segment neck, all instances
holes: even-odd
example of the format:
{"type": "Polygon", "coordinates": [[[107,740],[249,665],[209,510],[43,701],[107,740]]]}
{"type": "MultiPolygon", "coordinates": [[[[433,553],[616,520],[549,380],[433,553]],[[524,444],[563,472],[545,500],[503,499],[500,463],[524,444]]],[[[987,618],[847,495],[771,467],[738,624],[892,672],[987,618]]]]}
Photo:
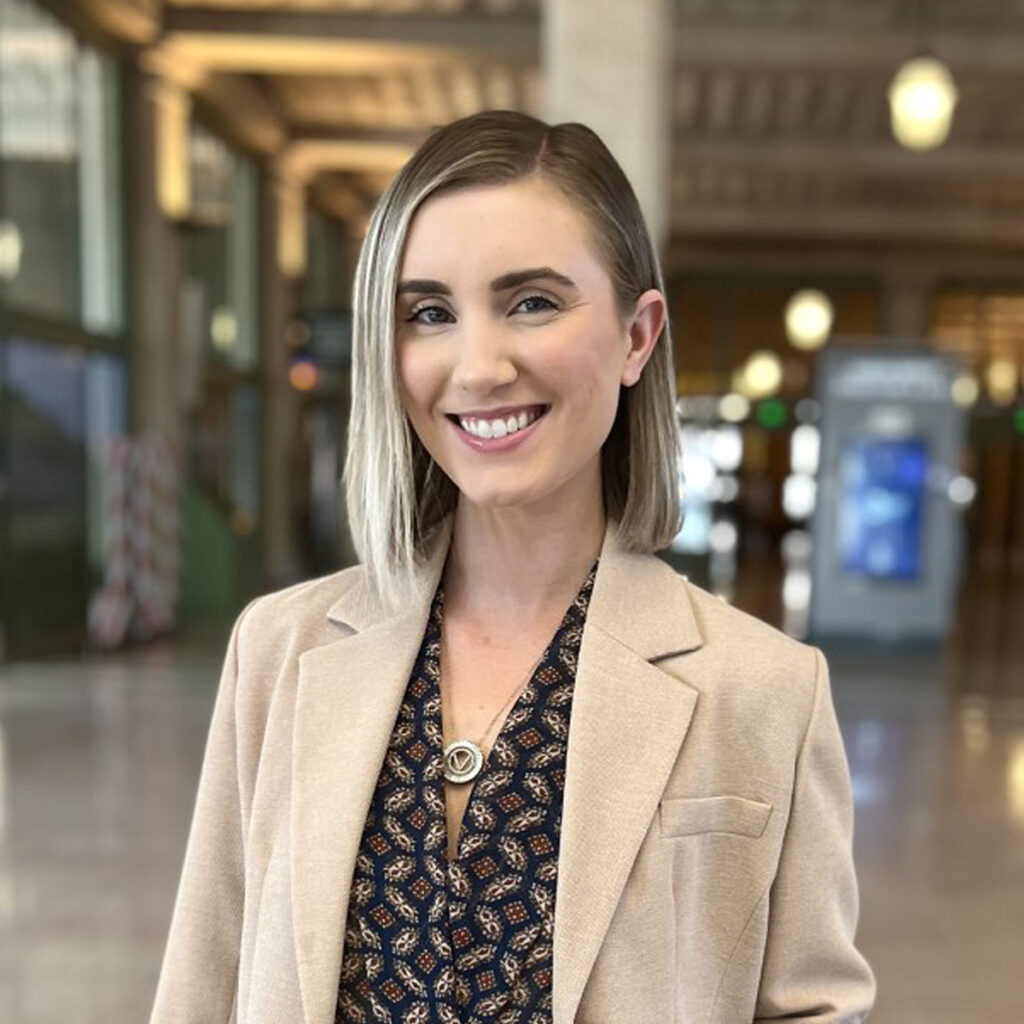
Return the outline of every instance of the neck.
{"type": "Polygon", "coordinates": [[[607,521],[600,497],[595,501],[545,510],[516,507],[489,508],[471,504],[461,498],[456,508],[450,549],[444,572],[446,615],[451,608],[476,621],[492,621],[497,617],[509,622],[526,622],[549,617],[552,607],[563,611],[575,595],[602,546],[607,521]]]}

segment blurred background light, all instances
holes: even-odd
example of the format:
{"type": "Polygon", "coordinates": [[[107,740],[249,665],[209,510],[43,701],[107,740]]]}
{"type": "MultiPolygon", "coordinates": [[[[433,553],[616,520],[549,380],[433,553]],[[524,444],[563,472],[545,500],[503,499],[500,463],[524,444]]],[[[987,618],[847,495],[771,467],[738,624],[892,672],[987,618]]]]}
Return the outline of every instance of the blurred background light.
{"type": "Polygon", "coordinates": [[[806,610],[810,604],[812,580],[809,570],[801,568],[787,571],[784,578],[783,589],[783,600],[786,610],[800,612],[806,610]]]}
{"type": "Polygon", "coordinates": [[[813,476],[817,472],[820,454],[820,433],[817,427],[807,424],[801,424],[794,429],[790,441],[790,463],[793,471],[813,476]]]}
{"type": "Polygon", "coordinates": [[[785,403],[778,399],[773,398],[759,403],[756,409],[755,416],[759,424],[769,429],[776,429],[784,425],[788,417],[788,413],[785,403]]]}
{"type": "Polygon", "coordinates": [[[284,335],[285,343],[288,348],[293,350],[304,348],[309,342],[311,335],[310,325],[304,320],[300,319],[296,319],[289,322],[285,328],[284,335]]]}
{"type": "Polygon", "coordinates": [[[320,374],[316,365],[308,359],[298,359],[292,363],[289,373],[289,381],[295,390],[305,392],[314,390],[319,382],[320,374]]]}
{"type": "Polygon", "coordinates": [[[828,296],[820,290],[805,289],[795,293],[786,305],[785,320],[787,336],[791,344],[798,349],[809,351],[820,349],[826,343],[831,332],[834,320],[834,308],[828,296]]]}
{"type": "Polygon", "coordinates": [[[1016,399],[1018,382],[1018,368],[1013,360],[1002,358],[998,358],[991,361],[987,367],[985,376],[987,391],[992,402],[997,405],[1002,406],[1010,405],[1016,399]]]}
{"type": "Polygon", "coordinates": [[[807,530],[799,527],[790,530],[782,537],[781,548],[783,560],[786,564],[803,564],[809,562],[813,549],[813,543],[811,535],[807,530]]]}
{"type": "Polygon", "coordinates": [[[220,306],[212,313],[210,327],[210,335],[213,346],[217,351],[225,354],[230,352],[236,345],[238,340],[238,320],[232,309],[227,306],[220,306]]]}
{"type": "Polygon", "coordinates": [[[685,446],[683,456],[683,475],[686,488],[703,493],[709,488],[716,475],[714,464],[703,451],[698,450],[693,447],[685,446]]]}
{"type": "Polygon", "coordinates": [[[953,401],[958,405],[965,408],[972,406],[977,402],[980,390],[977,378],[971,373],[965,372],[958,375],[953,382],[951,390],[953,401]]]}
{"type": "Polygon", "coordinates": [[[814,510],[816,498],[816,482],[814,478],[802,473],[793,473],[786,478],[783,485],[783,495],[782,500],[783,510],[790,519],[801,520],[809,518],[814,510]]]}
{"type": "Polygon", "coordinates": [[[906,148],[917,151],[929,150],[940,146],[949,137],[953,114],[958,98],[958,92],[949,68],[941,61],[929,55],[922,55],[906,62],[897,72],[888,91],[892,131],[897,140],[906,148]]]}
{"type": "Polygon", "coordinates": [[[725,554],[733,552],[736,548],[738,540],[738,533],[735,523],[725,519],[714,522],[709,532],[709,542],[711,550],[716,553],[725,554]]]}
{"type": "Polygon", "coordinates": [[[774,352],[767,350],[760,350],[751,354],[742,370],[741,380],[743,385],[740,390],[749,398],[767,397],[775,393],[782,382],[782,365],[779,356],[774,352]]]}
{"type": "Polygon", "coordinates": [[[710,489],[710,496],[713,501],[728,503],[735,501],[739,493],[739,483],[736,477],[731,475],[721,475],[714,480],[710,489]]]}
{"type": "Polygon", "coordinates": [[[2,219],[0,223],[0,281],[12,281],[17,277],[20,271],[23,246],[23,241],[20,229],[14,221],[9,219],[2,219]]]}
{"type": "Polygon", "coordinates": [[[733,392],[723,396],[719,403],[719,416],[727,422],[738,423],[746,419],[750,412],[750,401],[741,394],[733,392]]]}
{"type": "Polygon", "coordinates": [[[950,501],[954,504],[960,506],[966,506],[972,503],[977,493],[977,486],[971,478],[963,475],[957,475],[948,483],[947,492],[950,501]]]}
{"type": "Polygon", "coordinates": [[[718,469],[723,472],[728,473],[736,472],[740,467],[743,457],[743,441],[742,434],[739,428],[733,425],[720,426],[715,432],[711,444],[712,457],[718,469]]]}
{"type": "Polygon", "coordinates": [[[798,422],[812,424],[817,422],[821,416],[821,404],[815,399],[809,397],[800,399],[795,405],[794,412],[795,417],[798,422]]]}

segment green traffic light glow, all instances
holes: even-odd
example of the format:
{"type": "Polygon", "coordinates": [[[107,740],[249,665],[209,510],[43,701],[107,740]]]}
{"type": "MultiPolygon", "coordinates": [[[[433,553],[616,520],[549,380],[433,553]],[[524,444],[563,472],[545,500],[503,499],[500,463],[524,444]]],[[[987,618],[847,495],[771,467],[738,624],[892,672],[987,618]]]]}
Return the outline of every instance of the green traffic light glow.
{"type": "Polygon", "coordinates": [[[782,400],[772,398],[758,404],[755,415],[759,424],[767,428],[772,429],[780,427],[786,422],[788,414],[786,405],[782,400]]]}

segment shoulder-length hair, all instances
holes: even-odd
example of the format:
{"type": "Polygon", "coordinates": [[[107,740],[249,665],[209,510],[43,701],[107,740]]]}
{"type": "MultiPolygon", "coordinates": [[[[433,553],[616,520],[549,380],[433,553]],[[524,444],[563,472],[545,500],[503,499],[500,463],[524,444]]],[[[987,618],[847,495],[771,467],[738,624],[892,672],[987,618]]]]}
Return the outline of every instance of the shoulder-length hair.
{"type": "MultiPolygon", "coordinates": [[[[443,190],[509,183],[534,175],[555,186],[582,213],[612,281],[620,315],[630,317],[641,294],[652,287],[666,293],[658,258],[632,187],[607,147],[593,131],[580,123],[549,124],[522,113],[492,109],[435,129],[397,174],[376,205],[359,256],[353,286],[353,335],[352,396],[344,477],[348,521],[355,549],[366,570],[373,593],[394,609],[408,599],[414,572],[429,550],[431,533],[455,507],[459,491],[420,443],[401,404],[397,373],[395,322],[396,293],[404,244],[413,215],[425,200],[443,190]]],[[[621,389],[616,419],[602,450],[602,485],[606,518],[616,521],[624,549],[651,553],[667,546],[680,527],[678,468],[679,450],[671,335],[668,319],[638,382],[621,389]]]]}

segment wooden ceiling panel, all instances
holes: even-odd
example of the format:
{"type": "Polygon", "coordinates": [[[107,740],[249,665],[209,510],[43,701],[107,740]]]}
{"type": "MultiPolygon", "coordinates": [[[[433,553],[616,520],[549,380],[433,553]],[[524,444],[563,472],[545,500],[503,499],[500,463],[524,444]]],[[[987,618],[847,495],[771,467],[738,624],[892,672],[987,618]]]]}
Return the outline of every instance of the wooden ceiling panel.
{"type": "MultiPolygon", "coordinates": [[[[765,237],[849,232],[850,238],[912,237],[915,223],[922,238],[994,239],[997,244],[1024,245],[1024,0],[671,0],[675,21],[670,123],[672,224],[679,234],[765,237]],[[949,63],[961,94],[948,144],[928,154],[907,153],[891,138],[886,93],[896,69],[924,43],[949,63]]],[[[484,108],[520,109],[542,117],[544,93],[541,65],[543,0],[152,0],[83,0],[82,7],[136,15],[135,41],[149,44],[145,66],[225,101],[225,109],[243,119],[241,95],[262,95],[264,151],[287,144],[299,147],[295,159],[327,189],[335,182],[342,207],[385,187],[394,164],[433,127],[484,108]],[[332,166],[349,154],[352,166],[332,166]]]]}

